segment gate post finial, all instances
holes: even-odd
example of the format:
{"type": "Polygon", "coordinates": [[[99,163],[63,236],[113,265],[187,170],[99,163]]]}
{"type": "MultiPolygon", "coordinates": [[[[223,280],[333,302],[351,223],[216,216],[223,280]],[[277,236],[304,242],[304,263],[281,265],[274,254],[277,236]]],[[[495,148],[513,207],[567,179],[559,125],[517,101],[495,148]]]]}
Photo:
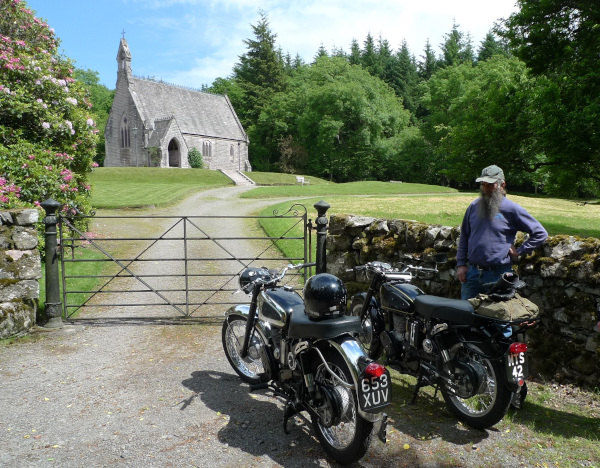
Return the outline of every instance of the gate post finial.
{"type": "Polygon", "coordinates": [[[317,211],[318,215],[317,219],[315,220],[317,233],[316,260],[316,272],[317,274],[326,272],[326,247],[327,225],[328,223],[326,215],[327,211],[330,207],[328,203],[322,200],[313,205],[317,211]]]}
{"type": "Polygon", "coordinates": [[[48,320],[44,326],[47,328],[63,328],[61,316],[62,312],[61,309],[59,276],[57,246],[57,231],[56,227],[58,223],[56,212],[62,205],[56,201],[50,198],[41,203],[42,208],[46,211],[46,215],[43,221],[45,225],[45,272],[46,300],[45,304],[46,316],[48,320]]]}

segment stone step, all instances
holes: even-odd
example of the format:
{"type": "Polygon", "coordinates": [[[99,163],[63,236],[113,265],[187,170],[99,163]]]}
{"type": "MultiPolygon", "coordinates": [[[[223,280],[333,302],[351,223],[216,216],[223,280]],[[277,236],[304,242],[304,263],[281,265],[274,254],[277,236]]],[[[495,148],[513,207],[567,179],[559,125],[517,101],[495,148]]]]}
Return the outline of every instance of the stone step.
{"type": "Polygon", "coordinates": [[[220,169],[221,172],[232,180],[235,184],[240,186],[244,185],[246,186],[257,185],[252,180],[239,171],[230,170],[226,170],[220,169]]]}

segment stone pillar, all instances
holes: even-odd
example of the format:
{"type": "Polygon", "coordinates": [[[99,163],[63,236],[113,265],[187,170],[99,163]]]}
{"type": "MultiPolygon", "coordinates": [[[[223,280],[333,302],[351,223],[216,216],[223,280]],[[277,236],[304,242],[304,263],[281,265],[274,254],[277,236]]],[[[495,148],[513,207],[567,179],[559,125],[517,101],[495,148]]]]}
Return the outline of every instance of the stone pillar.
{"type": "Polygon", "coordinates": [[[60,283],[58,263],[57,238],[57,231],[56,227],[58,222],[56,211],[62,205],[51,198],[41,203],[42,208],[46,211],[46,217],[44,218],[45,230],[45,246],[46,300],[45,304],[46,310],[46,316],[48,320],[44,327],[49,328],[62,328],[63,324],[61,318],[62,312],[60,296],[60,283]]]}
{"type": "Polygon", "coordinates": [[[34,209],[0,211],[0,338],[7,338],[23,334],[29,331],[36,324],[36,300],[39,296],[39,278],[41,278],[41,267],[36,226],[38,219],[38,211],[34,209]]]}
{"type": "Polygon", "coordinates": [[[317,274],[326,272],[326,249],[327,227],[328,222],[327,220],[326,213],[330,206],[327,202],[322,200],[313,205],[317,211],[318,215],[317,219],[315,220],[317,233],[316,260],[316,272],[317,274]]]}

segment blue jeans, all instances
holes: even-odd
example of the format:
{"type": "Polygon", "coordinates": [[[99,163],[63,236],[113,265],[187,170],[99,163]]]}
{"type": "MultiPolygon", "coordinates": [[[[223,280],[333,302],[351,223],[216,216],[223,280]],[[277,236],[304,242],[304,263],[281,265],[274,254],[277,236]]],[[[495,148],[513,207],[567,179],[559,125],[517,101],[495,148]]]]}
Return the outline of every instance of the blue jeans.
{"type": "MultiPolygon", "coordinates": [[[[503,273],[512,271],[511,265],[507,265],[503,266],[500,266],[490,271],[481,271],[476,268],[478,267],[470,266],[466,276],[467,282],[462,284],[461,289],[461,299],[466,300],[474,297],[481,293],[486,293],[488,289],[483,287],[484,284],[496,282],[500,278],[503,273]]],[[[506,337],[510,337],[512,335],[512,331],[511,327],[507,325],[505,326],[498,324],[497,327],[506,337]]]]}
{"type": "Polygon", "coordinates": [[[511,265],[497,266],[493,271],[481,271],[477,269],[478,268],[470,265],[466,275],[467,282],[462,284],[461,289],[461,299],[466,300],[474,297],[481,293],[487,292],[483,285],[487,283],[492,283],[497,281],[503,273],[512,271],[511,265]]]}

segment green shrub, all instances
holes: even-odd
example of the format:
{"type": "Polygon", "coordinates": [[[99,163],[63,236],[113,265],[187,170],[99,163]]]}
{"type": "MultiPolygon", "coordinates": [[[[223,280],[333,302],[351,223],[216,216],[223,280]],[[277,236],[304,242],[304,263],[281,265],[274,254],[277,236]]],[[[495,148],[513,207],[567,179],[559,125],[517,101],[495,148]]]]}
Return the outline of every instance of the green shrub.
{"type": "Polygon", "coordinates": [[[188,159],[189,163],[192,168],[202,169],[203,167],[203,158],[201,152],[196,148],[192,148],[188,153],[188,159]]]}
{"type": "Polygon", "coordinates": [[[0,209],[18,207],[33,207],[50,197],[63,204],[63,212],[78,210],[85,213],[89,212],[90,185],[87,177],[95,165],[93,159],[98,132],[90,110],[92,104],[82,84],[73,79],[73,62],[58,53],[59,41],[43,20],[36,18],[25,2],[18,0],[1,0],[0,5],[0,209]]]}

